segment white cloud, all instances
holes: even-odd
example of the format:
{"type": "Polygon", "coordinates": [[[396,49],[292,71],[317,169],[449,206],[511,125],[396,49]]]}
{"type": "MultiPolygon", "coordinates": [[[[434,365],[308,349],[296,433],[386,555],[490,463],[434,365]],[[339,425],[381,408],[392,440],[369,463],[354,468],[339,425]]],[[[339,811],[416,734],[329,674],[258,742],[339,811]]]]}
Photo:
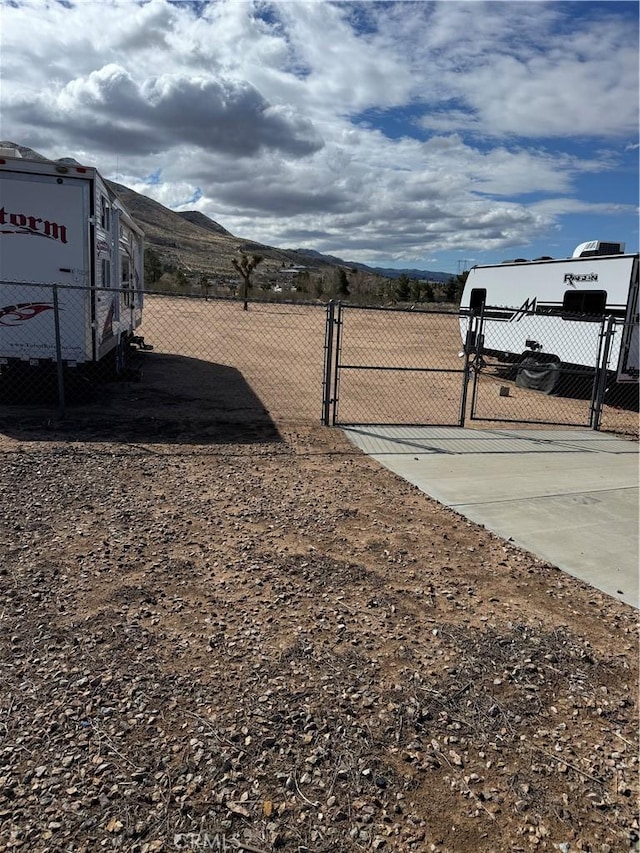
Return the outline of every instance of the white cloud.
{"type": "Polygon", "coordinates": [[[420,60],[423,73],[435,58],[438,73],[437,84],[423,100],[435,108],[424,116],[424,127],[451,130],[456,122],[461,129],[498,136],[507,135],[530,137],[615,137],[638,133],[638,44],[637,25],[606,12],[606,4],[574,4],[572,17],[566,17],[567,8],[551,3],[477,3],[439,3],[430,21],[425,13],[426,45],[420,60]],[[462,104],[452,111],[447,99],[462,104]]]}
{"type": "Polygon", "coordinates": [[[92,72],[88,77],[71,79],[53,99],[49,92],[22,102],[14,96],[12,107],[14,113],[24,121],[90,141],[99,148],[120,147],[123,153],[138,154],[171,148],[176,145],[193,145],[203,149],[233,152],[239,156],[255,155],[262,147],[280,149],[293,157],[306,155],[321,147],[322,142],[309,120],[300,117],[290,106],[269,104],[250,83],[212,76],[185,76],[177,73],[147,78],[139,84],[127,69],[119,65],[109,64],[92,72]]]}
{"type": "Polygon", "coordinates": [[[201,5],[154,0],[85,0],[74,5],[50,0],[21,0],[3,8],[3,136],[55,157],[69,155],[98,165],[102,171],[166,204],[177,205],[201,189],[197,207],[237,234],[277,245],[314,241],[312,247],[364,260],[379,257],[413,257],[460,247],[487,249],[524,242],[555,229],[563,216],[581,212],[618,216],[628,209],[624,204],[585,197],[584,175],[595,181],[615,169],[623,156],[637,147],[637,31],[630,16],[607,4],[445,2],[343,4],[310,0],[273,3],[227,0],[201,5]],[[160,182],[145,183],[144,177],[159,170],[160,182]]]}

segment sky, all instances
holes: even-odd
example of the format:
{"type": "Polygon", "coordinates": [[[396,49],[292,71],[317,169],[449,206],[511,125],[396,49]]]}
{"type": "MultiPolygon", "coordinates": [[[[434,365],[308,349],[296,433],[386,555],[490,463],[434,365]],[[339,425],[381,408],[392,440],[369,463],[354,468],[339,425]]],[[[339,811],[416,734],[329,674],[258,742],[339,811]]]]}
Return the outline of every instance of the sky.
{"type": "Polygon", "coordinates": [[[578,243],[595,239],[626,242],[626,251],[638,251],[639,67],[637,2],[545,2],[462,0],[345,3],[320,0],[173,2],[169,0],[0,0],[0,138],[30,147],[50,158],[71,157],[175,210],[199,210],[240,237],[283,248],[305,248],[375,266],[460,272],[472,265],[522,257],[569,257],[578,243]]]}

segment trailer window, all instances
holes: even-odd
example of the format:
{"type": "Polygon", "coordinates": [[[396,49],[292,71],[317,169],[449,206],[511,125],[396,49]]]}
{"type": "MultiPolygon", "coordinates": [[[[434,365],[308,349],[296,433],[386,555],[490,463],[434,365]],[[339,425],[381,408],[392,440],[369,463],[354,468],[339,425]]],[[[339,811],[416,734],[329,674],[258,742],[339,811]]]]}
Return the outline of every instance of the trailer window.
{"type": "Polygon", "coordinates": [[[604,315],[606,307],[607,292],[600,290],[569,290],[565,292],[563,300],[563,316],[587,315],[600,317],[604,315]]]}
{"type": "Polygon", "coordinates": [[[126,256],[121,256],[121,282],[122,294],[124,298],[124,303],[126,307],[130,307],[133,302],[133,297],[131,275],[131,267],[129,258],[126,256]]]}
{"type": "Polygon", "coordinates": [[[486,288],[472,288],[470,295],[470,302],[469,306],[472,313],[475,314],[479,314],[486,301],[487,292],[486,288]]]}
{"type": "Polygon", "coordinates": [[[101,262],[102,279],[101,283],[103,288],[107,288],[111,286],[111,276],[110,261],[107,259],[103,259],[101,262]]]}
{"type": "Polygon", "coordinates": [[[107,231],[110,229],[110,210],[107,199],[103,196],[101,196],[101,212],[100,223],[102,228],[107,231]]]}

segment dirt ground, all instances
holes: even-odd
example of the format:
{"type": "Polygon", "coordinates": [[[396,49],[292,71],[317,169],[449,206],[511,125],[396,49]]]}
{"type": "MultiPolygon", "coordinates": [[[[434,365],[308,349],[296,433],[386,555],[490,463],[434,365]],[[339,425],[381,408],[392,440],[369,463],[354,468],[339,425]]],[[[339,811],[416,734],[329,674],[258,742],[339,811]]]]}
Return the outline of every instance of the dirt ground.
{"type": "MultiPolygon", "coordinates": [[[[339,430],[319,427],[317,387],[308,391],[308,413],[295,395],[322,362],[322,316],[311,312],[314,348],[302,361],[287,383],[273,358],[284,346],[281,326],[263,323],[252,339],[245,332],[259,311],[236,312],[232,323],[243,324],[241,359],[234,346],[208,360],[197,335],[191,349],[159,345],[148,357],[141,382],[119,385],[103,399],[70,408],[65,423],[31,409],[0,411],[0,579],[2,583],[0,650],[0,851],[171,851],[175,850],[322,851],[591,851],[604,853],[638,849],[638,613],[509,544],[440,505],[354,449],[339,430]]],[[[212,330],[222,342],[234,329],[212,330]]]]}

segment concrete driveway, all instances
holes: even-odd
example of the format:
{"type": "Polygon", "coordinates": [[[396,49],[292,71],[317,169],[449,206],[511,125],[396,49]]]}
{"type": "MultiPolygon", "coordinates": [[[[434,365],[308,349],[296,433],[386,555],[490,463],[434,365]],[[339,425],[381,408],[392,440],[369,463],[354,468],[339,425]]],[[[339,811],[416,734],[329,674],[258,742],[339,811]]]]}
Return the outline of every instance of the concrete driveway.
{"type": "Polygon", "coordinates": [[[352,426],[343,429],[351,442],[380,463],[443,504],[602,591],[637,608],[639,604],[639,472],[637,443],[587,430],[467,429],[454,427],[352,426]]]}

